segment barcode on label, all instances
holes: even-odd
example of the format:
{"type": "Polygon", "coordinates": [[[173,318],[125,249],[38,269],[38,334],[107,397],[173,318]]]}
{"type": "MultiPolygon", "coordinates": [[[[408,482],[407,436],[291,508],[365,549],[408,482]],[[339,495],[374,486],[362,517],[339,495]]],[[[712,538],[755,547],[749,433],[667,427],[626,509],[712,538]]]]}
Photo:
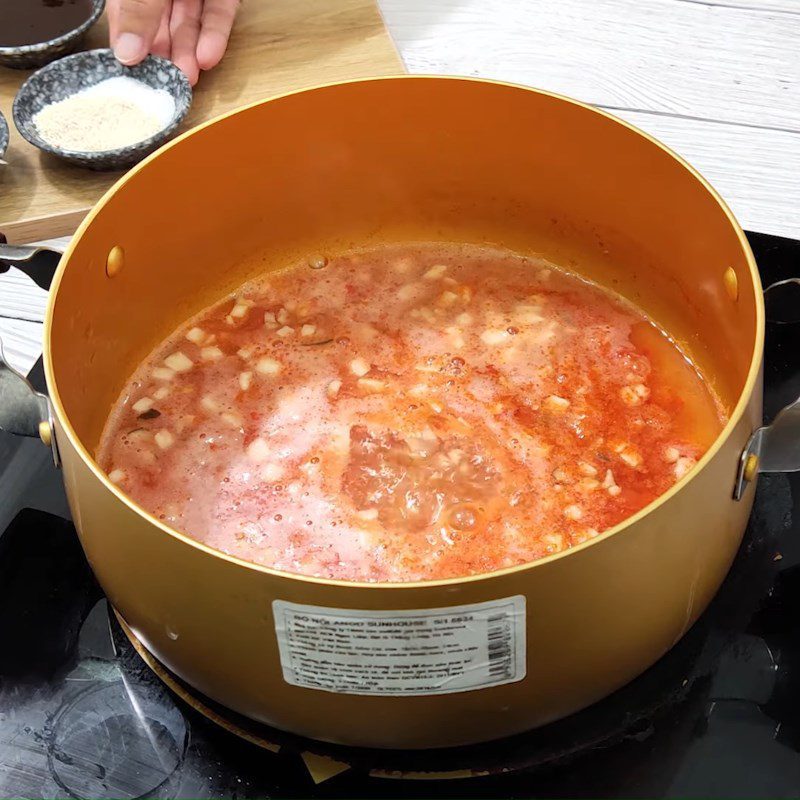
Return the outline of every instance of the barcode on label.
{"type": "Polygon", "coordinates": [[[499,676],[505,678],[511,677],[512,671],[512,656],[510,619],[507,613],[488,616],[487,642],[489,665],[489,674],[495,677],[499,676]]]}

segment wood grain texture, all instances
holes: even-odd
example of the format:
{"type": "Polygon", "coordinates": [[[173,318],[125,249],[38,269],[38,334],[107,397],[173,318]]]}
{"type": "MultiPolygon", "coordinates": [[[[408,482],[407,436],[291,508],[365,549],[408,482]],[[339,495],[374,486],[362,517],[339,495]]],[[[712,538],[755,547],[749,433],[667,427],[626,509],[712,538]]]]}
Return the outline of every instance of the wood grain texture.
{"type": "MultiPolygon", "coordinates": [[[[243,3],[225,60],[217,69],[202,76],[195,93],[193,105],[183,130],[228,110],[262,98],[322,82],[402,71],[402,64],[372,0],[251,0],[243,3]]],[[[95,173],[65,164],[27,144],[10,125],[13,133],[6,157],[9,166],[0,168],[0,228],[15,241],[31,241],[72,232],[88,209],[120,174],[95,173]]],[[[0,68],[0,109],[10,122],[13,96],[27,73],[0,68]]],[[[107,46],[107,30],[104,19],[92,32],[86,46],[107,46]]]]}
{"type": "MultiPolygon", "coordinates": [[[[14,319],[29,322],[41,323],[44,319],[48,294],[22,272],[15,268],[11,268],[6,273],[0,273],[0,319],[14,319]]],[[[70,236],[37,242],[44,247],[49,247],[59,252],[63,252],[69,242],[70,236]]]]}
{"type": "Polygon", "coordinates": [[[2,225],[2,231],[8,240],[16,243],[37,242],[47,237],[67,236],[73,234],[88,211],[88,207],[82,207],[74,211],[68,211],[54,215],[46,215],[39,217],[27,218],[14,222],[7,222],[2,225]]]}
{"type": "Polygon", "coordinates": [[[794,0],[677,0],[680,2],[709,6],[713,6],[733,8],[743,10],[769,11],[774,13],[790,15],[800,15],[800,10],[794,0]]]}
{"type": "Polygon", "coordinates": [[[13,368],[26,375],[41,353],[42,324],[38,323],[7,319],[0,317],[0,338],[6,358],[13,368]]]}
{"type": "Polygon", "coordinates": [[[8,272],[0,274],[0,319],[7,318],[33,322],[42,322],[44,318],[44,312],[46,304],[47,293],[39,287],[25,275],[12,267],[8,272]]]}
{"type": "Polygon", "coordinates": [[[460,0],[378,0],[409,71],[490,77],[537,86],[603,107],[654,134],[686,157],[718,187],[746,227],[789,236],[800,236],[800,183],[797,179],[800,142],[800,4],[794,0],[610,0],[544,2],[539,0],[460,0]]]}

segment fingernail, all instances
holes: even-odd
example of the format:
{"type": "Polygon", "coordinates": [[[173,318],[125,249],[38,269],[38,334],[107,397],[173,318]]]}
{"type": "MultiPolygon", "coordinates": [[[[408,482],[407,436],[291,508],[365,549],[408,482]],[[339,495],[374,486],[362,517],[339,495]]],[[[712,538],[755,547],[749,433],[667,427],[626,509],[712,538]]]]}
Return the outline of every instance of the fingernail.
{"type": "Polygon", "coordinates": [[[146,55],[146,49],[144,39],[140,36],[136,34],[128,32],[123,32],[118,38],[114,46],[114,55],[123,65],[132,65],[137,63],[142,60],[146,55]]]}

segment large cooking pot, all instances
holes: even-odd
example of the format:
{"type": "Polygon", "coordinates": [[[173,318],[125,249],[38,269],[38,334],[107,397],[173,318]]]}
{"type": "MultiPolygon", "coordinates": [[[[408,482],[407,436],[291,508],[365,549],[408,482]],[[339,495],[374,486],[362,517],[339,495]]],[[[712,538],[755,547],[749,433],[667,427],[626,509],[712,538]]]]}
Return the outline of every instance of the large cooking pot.
{"type": "MultiPolygon", "coordinates": [[[[75,525],[92,568],[114,607],[152,654],[201,693],[248,717],[306,736],[353,745],[410,748],[456,745],[500,737],[547,723],[589,705],[629,681],[666,652],[698,618],[723,580],[740,543],[750,511],[757,471],[780,469],[796,458],[782,447],[781,426],[760,430],[764,312],[758,273],[743,232],[722,200],[692,168],[652,138],[601,111],[553,94],[495,82],[429,77],[399,77],[334,84],[278,97],[226,115],[173,141],[122,178],[87,216],[62,259],[53,282],[45,323],[44,356],[50,400],[36,394],[7,367],[0,371],[0,428],[43,438],[61,463],[75,525]],[[641,306],[690,352],[711,380],[731,418],[698,465],[674,487],[631,518],[591,541],[534,563],[467,578],[400,584],[369,584],[310,578],[243,562],[190,539],[147,513],[110,482],[93,457],[108,410],[135,365],[177,324],[254,275],[302,256],[397,239],[497,242],[522,252],[535,252],[614,288],[641,306]],[[490,679],[475,682],[463,675],[450,686],[466,690],[432,693],[418,677],[392,694],[366,661],[364,685],[334,692],[326,682],[325,623],[350,637],[349,620],[365,626],[408,625],[413,618],[428,632],[445,623],[476,645],[470,668],[490,679]],[[317,667],[292,663],[292,636],[308,636],[318,654],[317,667]],[[487,669],[492,634],[504,642],[506,664],[500,674],[487,669]],[[302,671],[317,668],[322,688],[311,688],[302,671]]],[[[26,260],[28,250],[5,248],[6,259],[26,260]]]]}

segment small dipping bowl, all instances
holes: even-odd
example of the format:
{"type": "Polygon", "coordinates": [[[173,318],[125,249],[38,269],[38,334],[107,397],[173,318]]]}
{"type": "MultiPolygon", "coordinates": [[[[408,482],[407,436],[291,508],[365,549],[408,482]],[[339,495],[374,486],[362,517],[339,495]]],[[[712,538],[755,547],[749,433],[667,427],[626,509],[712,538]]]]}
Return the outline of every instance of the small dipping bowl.
{"type": "Polygon", "coordinates": [[[96,170],[120,170],[131,166],[159,147],[172,136],[189,110],[192,99],[192,91],[189,81],[182,71],[166,59],[150,56],[135,67],[126,67],[119,63],[110,49],[99,49],[74,54],[47,65],[29,77],[22,85],[14,100],[13,107],[14,122],[21,135],[29,142],[40,149],[74,164],[96,170]],[[172,96],[175,106],[172,118],[159,132],[146,139],[127,146],[109,150],[97,151],[67,150],[50,143],[41,137],[33,121],[36,114],[47,105],[60,101],[107,79],[122,76],[129,77],[155,89],[165,90],[172,96]]]}
{"type": "MultiPolygon", "coordinates": [[[[105,0],[92,0],[92,8],[91,15],[76,28],[54,39],[38,43],[15,46],[0,46],[0,65],[18,69],[29,69],[41,66],[70,53],[81,43],[86,33],[99,19],[105,7],[105,0]]],[[[30,0],[20,0],[21,4],[30,0]]]]}
{"type": "Polygon", "coordinates": [[[9,130],[8,125],[2,113],[0,113],[0,164],[4,163],[3,158],[4,160],[5,153],[9,143],[9,130]]]}

